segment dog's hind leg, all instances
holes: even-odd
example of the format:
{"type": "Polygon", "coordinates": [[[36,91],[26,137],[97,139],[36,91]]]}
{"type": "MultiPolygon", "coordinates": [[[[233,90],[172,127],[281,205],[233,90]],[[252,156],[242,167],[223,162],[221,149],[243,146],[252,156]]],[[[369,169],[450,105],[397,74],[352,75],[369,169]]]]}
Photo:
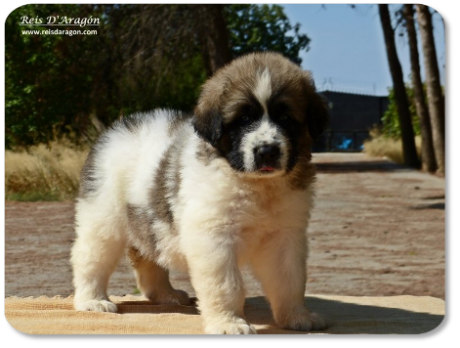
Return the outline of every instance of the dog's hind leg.
{"type": "Polygon", "coordinates": [[[76,310],[85,311],[116,312],[118,307],[108,299],[107,292],[108,281],[125,249],[126,244],[122,230],[123,224],[113,216],[103,216],[101,211],[96,207],[84,202],[78,202],[76,208],[77,227],[76,230],[77,236],[71,252],[71,261],[73,269],[73,281],[75,289],[74,306],[76,310]]]}
{"type": "Polygon", "coordinates": [[[142,256],[137,249],[131,247],[128,252],[128,256],[135,271],[137,285],[142,294],[148,298],[152,302],[156,304],[175,304],[188,305],[190,304],[190,300],[186,292],[179,290],[175,290],[170,283],[168,271],[161,267],[157,263],[142,256]]]}

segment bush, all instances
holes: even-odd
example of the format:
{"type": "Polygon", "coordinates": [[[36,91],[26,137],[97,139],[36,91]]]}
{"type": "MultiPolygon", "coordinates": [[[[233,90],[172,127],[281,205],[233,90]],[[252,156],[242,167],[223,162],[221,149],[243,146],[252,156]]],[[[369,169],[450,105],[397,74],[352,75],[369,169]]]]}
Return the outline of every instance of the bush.
{"type": "MultiPolygon", "coordinates": [[[[397,109],[397,107],[393,89],[389,89],[389,105],[387,110],[384,114],[382,118],[382,135],[389,138],[396,139],[401,139],[401,131],[397,109]]],[[[416,136],[420,135],[420,125],[419,118],[417,114],[416,109],[413,88],[406,86],[406,92],[407,94],[414,133],[416,136]]]]}
{"type": "MultiPolygon", "coordinates": [[[[401,139],[395,139],[384,135],[376,128],[370,131],[371,139],[364,141],[364,152],[368,155],[372,157],[385,157],[399,164],[404,164],[404,160],[402,147],[402,143],[401,139]]],[[[421,155],[421,136],[416,136],[415,140],[416,144],[417,152],[419,159],[421,155]]]]}

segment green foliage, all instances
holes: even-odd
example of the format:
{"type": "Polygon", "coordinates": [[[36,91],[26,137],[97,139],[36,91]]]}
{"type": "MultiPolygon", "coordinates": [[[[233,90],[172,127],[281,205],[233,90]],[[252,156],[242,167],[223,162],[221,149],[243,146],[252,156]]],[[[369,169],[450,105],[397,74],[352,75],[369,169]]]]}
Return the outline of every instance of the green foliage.
{"type": "MultiPolygon", "coordinates": [[[[64,14],[74,17],[85,15],[85,8],[78,5],[25,5],[12,12],[8,17],[5,24],[6,33],[5,60],[6,81],[5,85],[6,143],[7,148],[16,145],[28,146],[36,143],[47,142],[52,138],[53,134],[61,134],[69,131],[69,126],[73,126],[78,115],[90,111],[90,93],[97,66],[88,55],[97,45],[99,40],[97,36],[28,35],[22,34],[23,29],[32,29],[42,31],[50,28],[34,27],[23,27],[19,26],[21,16],[36,17],[45,17],[52,15],[64,14]]],[[[94,51],[92,55],[98,54],[94,51]]]]}
{"type": "Polygon", "coordinates": [[[231,45],[234,56],[238,56],[255,51],[273,51],[280,52],[297,64],[302,62],[299,53],[303,50],[308,51],[308,45],[310,40],[306,34],[299,34],[300,24],[291,25],[281,6],[277,5],[250,5],[239,4],[227,6],[227,17],[228,25],[231,35],[231,45]]]}
{"type": "Polygon", "coordinates": [[[151,79],[145,79],[146,68],[138,74],[134,73],[123,76],[123,82],[120,87],[124,115],[139,111],[145,111],[160,107],[163,108],[170,108],[191,112],[200,92],[199,87],[206,79],[206,75],[201,56],[197,54],[189,60],[177,63],[173,69],[165,71],[160,75],[150,72],[151,79]]]}
{"type": "MultiPolygon", "coordinates": [[[[96,118],[107,126],[122,115],[166,106],[191,112],[199,94],[199,88],[206,78],[201,49],[197,41],[195,50],[189,45],[185,54],[181,45],[176,43],[172,48],[165,39],[166,54],[159,66],[136,63],[138,57],[132,56],[127,46],[134,41],[126,33],[134,27],[134,33],[142,30],[141,23],[136,22],[143,7],[137,5],[41,5],[23,5],[11,13],[5,23],[6,44],[5,49],[6,80],[5,89],[5,129],[6,147],[29,146],[40,143],[48,143],[55,138],[65,135],[79,139],[82,134],[90,138],[92,124],[91,119],[96,118]],[[101,20],[97,35],[22,35],[22,29],[46,30],[50,27],[25,27],[19,25],[22,16],[46,18],[51,15],[83,18],[90,16],[101,20]],[[177,63],[171,64],[172,57],[167,55],[173,55],[177,63]]],[[[235,57],[249,52],[270,50],[282,53],[295,62],[300,63],[299,52],[308,49],[309,37],[299,33],[299,24],[292,26],[279,5],[228,5],[225,10],[226,19],[231,36],[232,53],[235,57]]],[[[89,28],[60,27],[64,29],[93,29],[89,28]]],[[[174,28],[170,27],[168,34],[174,36],[174,28]]],[[[154,54],[150,50],[144,54],[154,54]]]]}
{"type": "MultiPolygon", "coordinates": [[[[397,109],[396,98],[395,100],[394,91],[391,87],[389,90],[389,105],[387,110],[384,114],[382,118],[382,133],[384,137],[395,139],[401,139],[401,131],[397,109]]],[[[416,135],[420,135],[420,125],[419,118],[417,114],[416,109],[413,89],[406,85],[406,93],[408,98],[409,104],[409,108],[411,116],[414,133],[416,135]]]]}

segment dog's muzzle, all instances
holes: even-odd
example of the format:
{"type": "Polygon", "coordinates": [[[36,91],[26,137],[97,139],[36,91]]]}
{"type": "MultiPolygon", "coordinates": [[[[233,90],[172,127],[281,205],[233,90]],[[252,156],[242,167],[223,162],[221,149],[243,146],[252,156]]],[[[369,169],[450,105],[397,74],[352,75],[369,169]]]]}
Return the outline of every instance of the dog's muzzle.
{"type": "Polygon", "coordinates": [[[278,145],[270,144],[269,145],[265,144],[257,147],[254,150],[254,157],[256,168],[256,170],[264,172],[271,172],[275,170],[280,169],[280,159],[281,153],[280,149],[278,145]]]}

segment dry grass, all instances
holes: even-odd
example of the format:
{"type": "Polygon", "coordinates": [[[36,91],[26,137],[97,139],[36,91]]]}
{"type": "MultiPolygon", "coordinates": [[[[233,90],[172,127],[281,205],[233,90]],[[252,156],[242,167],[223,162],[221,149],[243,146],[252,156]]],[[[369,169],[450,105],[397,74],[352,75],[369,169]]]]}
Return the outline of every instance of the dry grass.
{"type": "MultiPolygon", "coordinates": [[[[89,151],[87,148],[77,148],[67,141],[52,142],[50,146],[42,145],[31,147],[26,151],[5,151],[5,198],[9,200],[30,201],[49,201],[74,199],[78,191],[80,172],[89,151]]],[[[365,141],[364,146],[364,152],[372,157],[386,157],[397,163],[403,163],[402,146],[401,141],[384,137],[376,131],[371,131],[371,140],[365,141]]],[[[420,157],[421,138],[416,136],[417,151],[420,157]]]]}
{"type": "Polygon", "coordinates": [[[42,200],[46,201],[55,200],[63,200],[74,199],[78,191],[79,183],[79,175],[89,150],[78,148],[65,141],[51,143],[50,146],[42,145],[31,147],[26,151],[5,151],[5,199],[10,200],[35,201],[42,200]]]}
{"type": "MultiPolygon", "coordinates": [[[[385,137],[376,131],[371,131],[371,139],[364,142],[364,152],[368,155],[372,157],[386,157],[391,160],[397,163],[402,164],[404,163],[402,148],[402,143],[400,139],[397,140],[385,137]]],[[[419,158],[421,153],[421,137],[417,136],[415,139],[417,151],[419,158]]]]}

